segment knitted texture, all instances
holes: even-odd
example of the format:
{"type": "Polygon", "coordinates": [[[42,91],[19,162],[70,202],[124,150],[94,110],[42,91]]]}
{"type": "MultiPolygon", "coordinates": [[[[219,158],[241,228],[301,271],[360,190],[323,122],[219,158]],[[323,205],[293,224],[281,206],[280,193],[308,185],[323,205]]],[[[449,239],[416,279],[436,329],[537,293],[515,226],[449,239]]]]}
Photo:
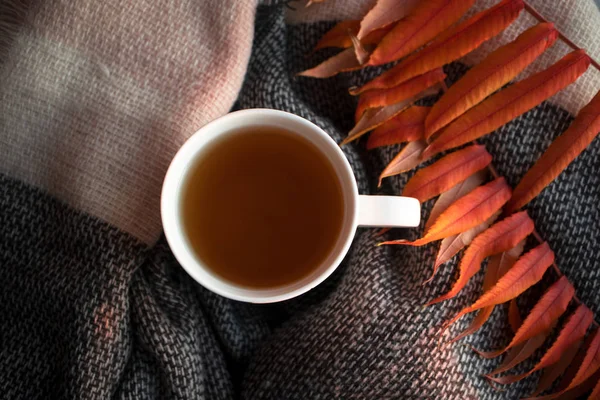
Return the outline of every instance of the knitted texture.
{"type": "MultiPolygon", "coordinates": [[[[456,262],[448,263],[430,285],[420,286],[431,273],[436,247],[376,247],[376,230],[360,229],[344,262],[329,279],[305,295],[280,304],[254,305],[230,301],[207,291],[192,280],[177,263],[162,238],[152,247],[141,237],[75,208],[69,199],[58,200],[11,170],[0,176],[0,314],[0,398],[12,399],[82,398],[91,399],[423,399],[499,399],[525,397],[534,388],[537,375],[497,393],[480,375],[493,369],[500,360],[483,360],[465,346],[438,347],[439,326],[480,294],[483,275],[479,272],[456,299],[424,309],[421,305],[448,290],[453,281],[456,262]]],[[[372,69],[320,81],[293,76],[327,56],[327,52],[305,57],[320,36],[334,24],[327,22],[286,26],[284,6],[266,5],[258,8],[251,58],[235,108],[267,107],[289,111],[313,121],[339,142],[352,126],[356,99],[347,94],[347,88],[361,83],[381,70],[372,69]]],[[[557,263],[575,286],[579,297],[600,316],[599,263],[600,141],[596,139],[566,171],[527,207],[540,232],[557,254],[557,263]]],[[[483,139],[497,169],[514,186],[552,140],[570,124],[572,115],[547,102],[483,139]]],[[[376,188],[378,172],[398,151],[397,145],[368,152],[361,141],[344,147],[362,194],[398,194],[413,172],[385,180],[381,191],[376,188]]],[[[511,339],[504,308],[499,306],[482,330],[462,342],[487,350],[503,346],[511,339]]],[[[552,278],[550,272],[546,280],[521,299],[524,312],[552,278]]],[[[416,238],[420,230],[389,231],[387,238],[416,238]]],[[[452,81],[466,72],[460,63],[445,68],[452,81]]],[[[462,318],[448,333],[454,336],[466,327],[471,317],[462,318]]],[[[432,200],[423,206],[424,221],[432,207],[432,200]]],[[[14,135],[3,125],[4,138],[14,135]]],[[[516,370],[523,371],[533,362],[527,362],[516,370]]]]}

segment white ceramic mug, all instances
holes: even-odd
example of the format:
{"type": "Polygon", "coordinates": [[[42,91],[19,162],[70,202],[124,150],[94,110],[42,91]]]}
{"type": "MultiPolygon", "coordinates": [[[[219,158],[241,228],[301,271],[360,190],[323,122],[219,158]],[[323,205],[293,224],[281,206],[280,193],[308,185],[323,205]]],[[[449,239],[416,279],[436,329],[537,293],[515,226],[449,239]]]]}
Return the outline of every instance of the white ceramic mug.
{"type": "Polygon", "coordinates": [[[358,226],[377,227],[417,227],[420,222],[420,203],[417,199],[397,196],[373,196],[359,195],[354,175],[350,165],[340,148],[329,135],[316,125],[296,115],[281,111],[268,109],[251,109],[231,113],[212,122],[198,130],[181,148],[174,158],[167,172],[162,189],[161,204],[161,213],[164,230],[167,240],[175,256],[183,268],[199,283],[211,291],[231,299],[255,303],[268,303],[286,300],[304,293],[325,280],[339,265],[348,251],[358,226]],[[344,219],[341,232],[335,245],[326,258],[312,273],[297,281],[283,286],[270,288],[256,288],[244,287],[226,280],[218,276],[199,259],[191,247],[183,229],[181,203],[182,187],[190,168],[198,157],[201,157],[208,144],[239,128],[252,126],[263,127],[279,127],[298,134],[316,145],[333,165],[342,188],[344,201],[344,219]]]}

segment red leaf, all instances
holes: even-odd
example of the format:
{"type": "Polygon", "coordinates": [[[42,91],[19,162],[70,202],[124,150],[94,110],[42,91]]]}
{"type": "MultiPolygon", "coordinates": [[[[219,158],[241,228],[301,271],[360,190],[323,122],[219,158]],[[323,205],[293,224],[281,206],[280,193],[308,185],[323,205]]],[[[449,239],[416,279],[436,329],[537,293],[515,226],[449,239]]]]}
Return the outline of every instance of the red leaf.
{"type": "Polygon", "coordinates": [[[432,224],[436,221],[440,214],[444,211],[453,203],[457,200],[473,190],[484,182],[486,175],[485,171],[480,171],[471,176],[461,183],[458,184],[449,190],[441,194],[431,211],[425,226],[428,230],[432,224]]]}
{"type": "Polygon", "coordinates": [[[494,352],[484,353],[487,357],[495,357],[503,353],[509,349],[549,329],[552,325],[565,311],[574,294],[574,289],[566,277],[563,276],[551,286],[534,307],[521,326],[507,347],[494,352]]]}
{"type": "Polygon", "coordinates": [[[408,181],[401,195],[409,197],[415,197],[422,203],[448,190],[457,184],[465,180],[470,176],[483,169],[490,164],[492,157],[487,151],[483,145],[473,145],[449,154],[427,167],[421,169],[408,181]]]}
{"type": "Polygon", "coordinates": [[[355,56],[361,65],[365,64],[368,60],[370,55],[370,50],[365,47],[358,38],[354,35],[350,35],[350,36],[355,54],[355,56]]]}
{"type": "Polygon", "coordinates": [[[350,92],[354,94],[358,94],[367,90],[387,88],[392,87],[432,69],[437,68],[456,60],[478,47],[487,40],[501,32],[516,19],[523,8],[523,0],[504,0],[495,6],[477,14],[462,23],[447,30],[441,34],[422,50],[407,57],[397,65],[361,87],[350,92]]]}
{"type": "Polygon", "coordinates": [[[598,381],[592,392],[588,398],[588,400],[600,400],[600,380],[598,380],[598,381]]]}
{"type": "Polygon", "coordinates": [[[599,353],[600,349],[600,331],[597,327],[586,339],[584,345],[581,347],[574,360],[565,373],[556,393],[541,397],[529,398],[529,400],[536,400],[562,398],[575,398],[590,390],[594,387],[596,380],[600,379],[600,357],[599,353]]]}
{"type": "Polygon", "coordinates": [[[497,223],[476,237],[466,251],[461,262],[459,267],[460,271],[459,277],[450,291],[443,295],[429,302],[428,306],[453,297],[460,292],[473,275],[479,271],[482,261],[490,255],[501,253],[514,247],[528,236],[533,231],[534,227],[533,221],[529,217],[526,212],[513,214],[513,215],[497,223]]]}
{"type": "Polygon", "coordinates": [[[470,244],[474,238],[489,227],[499,216],[500,213],[499,210],[487,220],[479,225],[459,234],[447,237],[442,240],[435,262],[432,276],[429,280],[433,278],[439,267],[443,264],[448,261],[461,250],[470,244]]]}
{"type": "Polygon", "coordinates": [[[590,63],[590,59],[582,49],[570,53],[549,68],[531,76],[493,95],[458,118],[438,135],[424,152],[424,156],[429,156],[470,142],[493,131],[508,122],[539,104],[573,82],[586,71],[590,63]]]}
{"type": "Polygon", "coordinates": [[[382,40],[371,56],[368,65],[381,65],[404,57],[425,44],[454,23],[472,6],[475,0],[429,0],[419,2],[407,17],[397,23],[394,27],[382,40]]]}
{"type": "Polygon", "coordinates": [[[576,387],[585,381],[600,369],[600,330],[597,328],[593,335],[594,335],[588,348],[587,348],[585,357],[577,373],[569,385],[566,390],[576,387]]]}
{"type": "MultiPolygon", "coordinates": [[[[353,46],[352,36],[356,36],[359,30],[360,21],[354,20],[347,20],[338,23],[321,38],[313,50],[313,52],[324,48],[336,47],[339,48],[348,48],[353,46]]],[[[375,30],[361,40],[360,41],[362,45],[372,45],[377,43],[391,30],[392,26],[390,26],[375,30]]]]}
{"type": "Polygon", "coordinates": [[[404,0],[400,2],[396,0],[378,0],[374,7],[366,14],[360,22],[360,30],[357,35],[358,38],[362,40],[365,36],[379,28],[387,26],[405,17],[411,13],[415,5],[421,0],[404,0]]]}
{"type": "Polygon", "coordinates": [[[507,212],[521,208],[535,197],[567,167],[594,139],[600,130],[600,92],[598,92],[588,105],[581,110],[569,128],[550,145],[546,151],[526,174],[517,186],[512,198],[507,206],[507,212]]]}
{"type": "Polygon", "coordinates": [[[349,133],[347,138],[342,141],[341,145],[346,144],[358,138],[367,132],[376,128],[405,110],[418,100],[431,95],[437,93],[438,89],[430,88],[410,98],[395,104],[376,109],[370,109],[365,112],[355,126],[349,133]]]}
{"type": "Polygon", "coordinates": [[[532,370],[522,374],[510,376],[498,377],[498,378],[487,375],[488,379],[501,384],[509,384],[520,380],[528,376],[534,372],[550,366],[560,360],[561,355],[575,343],[583,339],[588,328],[591,324],[593,320],[593,314],[585,305],[580,305],[574,313],[570,317],[561,331],[554,343],[532,370]]]}
{"type": "Polygon", "coordinates": [[[416,106],[412,106],[386,122],[374,130],[370,135],[367,144],[367,149],[372,149],[378,147],[414,141],[422,138],[423,134],[423,122],[431,107],[416,106]]]}
{"type": "Polygon", "coordinates": [[[359,101],[356,111],[355,118],[358,121],[360,117],[367,109],[380,107],[400,102],[414,96],[428,88],[443,81],[446,76],[441,68],[428,72],[412,79],[397,86],[389,89],[375,90],[367,92],[361,95],[359,101]]]}
{"type": "Polygon", "coordinates": [[[541,23],[527,30],[520,35],[512,42],[492,52],[482,61],[467,72],[459,81],[452,85],[434,106],[426,121],[426,138],[430,137],[437,131],[472,107],[478,104],[489,95],[509,82],[549,47],[554,43],[559,34],[551,23],[541,23]]]}
{"type": "Polygon", "coordinates": [[[352,44],[349,34],[357,35],[360,25],[360,21],[356,20],[346,20],[338,23],[323,36],[314,47],[313,51],[316,51],[320,49],[331,47],[347,48],[353,45],[352,44]]]}
{"type": "Polygon", "coordinates": [[[454,203],[445,210],[422,238],[412,242],[403,240],[381,243],[384,244],[402,244],[406,245],[419,246],[450,236],[458,234],[476,226],[487,220],[498,211],[510,196],[511,190],[504,178],[501,177],[483,186],[477,188],[454,203]]]}
{"type": "MultiPolygon", "coordinates": [[[[492,256],[489,261],[484,278],[483,287],[484,294],[485,293],[490,290],[514,263],[522,252],[524,247],[524,240],[512,249],[504,253],[492,256]]],[[[467,329],[447,343],[449,344],[453,343],[475,332],[486,322],[493,311],[494,306],[488,306],[490,307],[485,307],[480,310],[467,329]]]]}
{"type": "MultiPolygon", "coordinates": [[[[524,342],[520,343],[509,350],[503,362],[493,371],[488,375],[494,375],[508,370],[519,364],[530,357],[536,350],[542,346],[556,324],[556,321],[551,328],[531,338],[524,342]]],[[[485,358],[493,358],[488,355],[488,353],[482,352],[472,347],[472,349],[485,358]]]]}
{"type": "Polygon", "coordinates": [[[322,62],[322,63],[310,69],[301,72],[296,75],[301,76],[317,78],[325,78],[333,76],[341,72],[352,71],[362,68],[355,55],[354,48],[347,48],[339,53],[322,62]]]}
{"type": "Polygon", "coordinates": [[[412,169],[425,161],[421,158],[421,154],[427,145],[423,140],[417,140],[410,143],[402,149],[396,157],[394,157],[382,172],[379,177],[379,186],[381,186],[383,178],[393,176],[412,169]]]}
{"type": "Polygon", "coordinates": [[[581,340],[573,343],[561,356],[560,361],[545,369],[532,396],[536,396],[540,393],[548,389],[557,378],[564,373],[567,368],[573,361],[583,341],[581,340]]]}
{"type": "Polygon", "coordinates": [[[512,299],[509,305],[508,316],[509,325],[514,333],[516,333],[522,324],[522,320],[521,316],[516,299],[512,299]]]}
{"type": "Polygon", "coordinates": [[[513,266],[490,290],[485,293],[472,305],[461,310],[448,324],[449,325],[453,323],[464,315],[482,308],[503,303],[515,298],[536,283],[540,281],[547,269],[551,266],[554,261],[554,254],[547,243],[548,242],[544,242],[520,258],[513,266]]]}

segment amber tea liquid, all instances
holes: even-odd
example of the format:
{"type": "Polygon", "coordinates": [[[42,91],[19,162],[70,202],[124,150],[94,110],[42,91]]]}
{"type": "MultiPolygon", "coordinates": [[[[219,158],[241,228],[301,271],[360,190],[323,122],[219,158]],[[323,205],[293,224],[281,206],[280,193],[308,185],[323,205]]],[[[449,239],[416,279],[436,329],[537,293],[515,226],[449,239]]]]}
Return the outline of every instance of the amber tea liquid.
{"type": "Polygon", "coordinates": [[[188,241],[199,259],[215,274],[235,284],[253,288],[269,288],[292,283],[310,274],[325,260],[335,246],[342,228],[344,210],[342,189],[332,164],[316,147],[306,139],[280,128],[268,127],[252,127],[226,134],[204,150],[184,181],[182,212],[183,225],[188,241]]]}

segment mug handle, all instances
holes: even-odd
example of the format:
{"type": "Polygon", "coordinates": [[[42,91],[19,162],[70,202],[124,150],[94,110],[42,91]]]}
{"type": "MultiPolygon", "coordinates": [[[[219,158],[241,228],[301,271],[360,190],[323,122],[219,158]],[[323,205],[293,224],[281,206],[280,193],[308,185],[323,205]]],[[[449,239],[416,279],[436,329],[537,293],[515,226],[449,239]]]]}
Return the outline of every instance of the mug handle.
{"type": "Polygon", "coordinates": [[[416,198],[397,196],[365,195],[358,195],[358,225],[365,227],[415,227],[419,226],[421,217],[420,214],[420,203],[416,198]]]}

